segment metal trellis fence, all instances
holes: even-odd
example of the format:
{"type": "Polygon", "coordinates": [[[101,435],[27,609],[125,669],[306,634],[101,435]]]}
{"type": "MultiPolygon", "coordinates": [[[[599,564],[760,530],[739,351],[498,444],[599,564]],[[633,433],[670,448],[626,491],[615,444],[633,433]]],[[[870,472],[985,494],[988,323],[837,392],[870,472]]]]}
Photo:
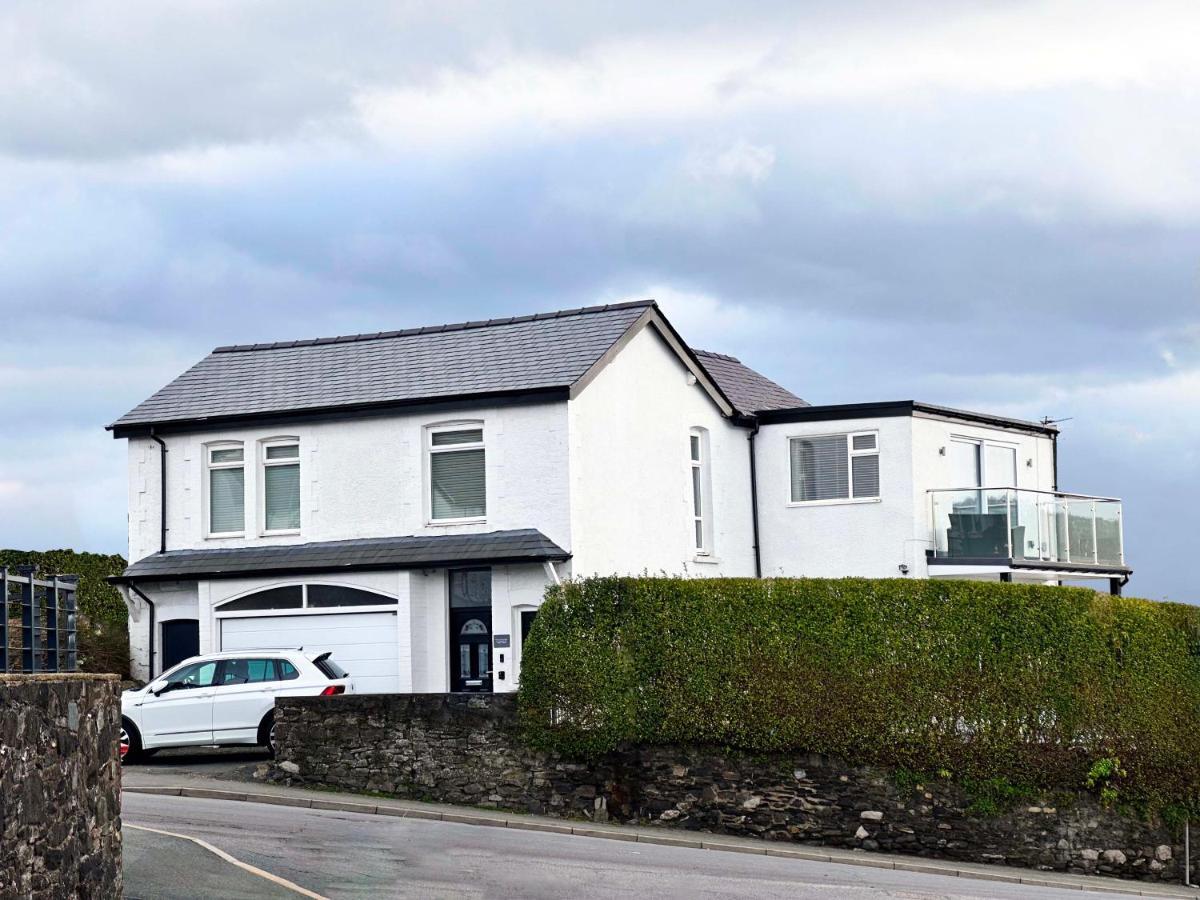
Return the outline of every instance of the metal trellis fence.
{"type": "Polygon", "coordinates": [[[11,569],[0,566],[0,673],[75,672],[78,664],[76,637],[76,594],[78,580],[76,576],[52,575],[37,578],[33,566],[19,566],[11,569]]]}

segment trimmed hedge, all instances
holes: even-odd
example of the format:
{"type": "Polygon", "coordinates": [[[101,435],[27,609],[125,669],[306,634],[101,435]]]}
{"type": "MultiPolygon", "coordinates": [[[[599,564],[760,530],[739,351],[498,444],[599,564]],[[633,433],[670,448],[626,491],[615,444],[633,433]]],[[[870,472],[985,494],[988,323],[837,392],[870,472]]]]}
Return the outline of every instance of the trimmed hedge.
{"type": "Polygon", "coordinates": [[[34,565],[38,575],[67,574],[79,576],[76,600],[78,613],[77,634],[80,670],[85,672],[110,673],[127,676],[129,671],[128,613],[118,591],[104,580],[107,576],[122,574],[127,564],[121,555],[105,555],[64,549],[45,551],[24,551],[0,548],[0,566],[14,567],[22,565],[34,565]]]}
{"type": "Polygon", "coordinates": [[[1125,802],[1195,807],[1200,794],[1200,608],[1098,594],[1087,589],[946,580],[593,578],[550,588],[524,648],[520,688],[522,727],[532,745],[571,754],[596,755],[624,743],[708,743],[754,751],[805,751],[924,773],[945,771],[962,780],[1002,779],[1038,790],[1078,790],[1087,784],[1125,802]]]}

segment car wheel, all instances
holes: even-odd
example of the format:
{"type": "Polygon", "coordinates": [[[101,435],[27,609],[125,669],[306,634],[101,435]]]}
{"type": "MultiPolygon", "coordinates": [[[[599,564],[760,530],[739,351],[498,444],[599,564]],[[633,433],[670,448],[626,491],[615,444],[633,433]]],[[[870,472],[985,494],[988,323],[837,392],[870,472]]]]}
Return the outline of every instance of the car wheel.
{"type": "Polygon", "coordinates": [[[138,762],[147,754],[143,749],[140,735],[135,726],[128,719],[122,719],[120,734],[120,758],[122,762],[138,762]]]}
{"type": "Polygon", "coordinates": [[[264,718],[260,725],[258,742],[268,750],[273,759],[277,753],[276,730],[276,726],[274,712],[270,711],[264,718]]]}

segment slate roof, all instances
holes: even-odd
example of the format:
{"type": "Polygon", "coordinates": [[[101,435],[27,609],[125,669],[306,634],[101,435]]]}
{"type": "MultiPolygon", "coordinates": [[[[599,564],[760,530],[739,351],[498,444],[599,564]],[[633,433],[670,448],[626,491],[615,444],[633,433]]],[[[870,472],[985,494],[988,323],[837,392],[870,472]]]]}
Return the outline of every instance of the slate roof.
{"type": "Polygon", "coordinates": [[[153,554],[130,565],[122,575],[109,579],[113,582],[222,578],[285,572],[337,572],[359,570],[383,570],[480,564],[504,564],[568,559],[571,555],[537,530],[526,529],[473,534],[392,537],[321,542],[294,545],[171,551],[153,554]]]}
{"type": "Polygon", "coordinates": [[[356,407],[570,387],[655,303],[649,300],[516,317],[331,338],[221,347],[109,426],[119,433],[133,426],[272,413],[301,412],[343,407],[356,407]]]}
{"type": "Polygon", "coordinates": [[[698,359],[739,411],[744,413],[809,406],[807,402],[764,376],[746,366],[734,357],[709,351],[694,350],[698,359]]]}
{"type": "MultiPolygon", "coordinates": [[[[652,299],[515,317],[328,338],[220,347],[109,426],[117,438],[145,432],[149,425],[181,427],[210,420],[226,421],[264,415],[282,416],[389,407],[401,404],[530,394],[572,388],[655,304],[652,299]]],[[[695,350],[698,359],[727,398],[742,413],[807,405],[805,401],[727,355],[695,350]]]]}

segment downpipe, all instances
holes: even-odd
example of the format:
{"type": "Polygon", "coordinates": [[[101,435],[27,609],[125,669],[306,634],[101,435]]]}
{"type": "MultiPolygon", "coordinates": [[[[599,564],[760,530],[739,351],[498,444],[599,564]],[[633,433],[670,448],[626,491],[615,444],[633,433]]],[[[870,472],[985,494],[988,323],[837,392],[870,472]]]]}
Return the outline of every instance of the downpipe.
{"type": "Polygon", "coordinates": [[[757,497],[757,486],[755,440],[760,427],[759,421],[755,418],[753,427],[748,434],[749,470],[750,477],[753,549],[755,577],[762,578],[759,527],[759,515],[757,497]]]}
{"type": "Polygon", "coordinates": [[[166,443],[151,428],[149,436],[159,445],[160,453],[160,553],[165,553],[167,549],[167,468],[166,455],[168,451],[166,443]]]}
{"type": "Polygon", "coordinates": [[[154,681],[155,641],[155,604],[145,593],[138,588],[133,581],[127,582],[127,587],[139,596],[147,605],[149,613],[148,621],[149,635],[149,642],[148,675],[147,682],[154,681]]]}

